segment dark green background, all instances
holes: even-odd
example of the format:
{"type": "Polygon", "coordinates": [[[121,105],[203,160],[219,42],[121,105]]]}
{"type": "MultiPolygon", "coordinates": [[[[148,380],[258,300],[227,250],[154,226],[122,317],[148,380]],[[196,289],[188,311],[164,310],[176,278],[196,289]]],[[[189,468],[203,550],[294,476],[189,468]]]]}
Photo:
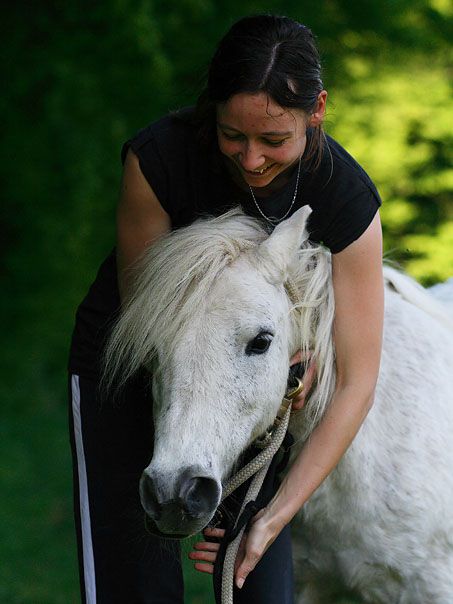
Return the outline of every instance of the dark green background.
{"type": "MultiPolygon", "coordinates": [[[[70,472],[65,410],[66,360],[74,310],[114,240],[114,215],[121,170],[119,155],[122,142],[151,120],[170,110],[194,101],[216,41],[235,19],[247,13],[269,11],[292,16],[311,26],[318,37],[325,68],[323,77],[330,96],[326,128],[362,163],[378,185],[385,203],[382,212],[387,252],[427,285],[453,274],[452,140],[451,49],[453,8],[450,0],[335,0],[270,2],[194,0],[109,0],[94,3],[85,1],[10,3],[2,12],[3,70],[1,172],[2,179],[0,280],[1,302],[0,391],[2,416],[0,426],[1,477],[0,520],[0,603],[11,604],[65,604],[78,601],[74,539],[72,530],[70,472]]],[[[203,579],[196,586],[191,572],[189,603],[208,602],[203,579]]]]}

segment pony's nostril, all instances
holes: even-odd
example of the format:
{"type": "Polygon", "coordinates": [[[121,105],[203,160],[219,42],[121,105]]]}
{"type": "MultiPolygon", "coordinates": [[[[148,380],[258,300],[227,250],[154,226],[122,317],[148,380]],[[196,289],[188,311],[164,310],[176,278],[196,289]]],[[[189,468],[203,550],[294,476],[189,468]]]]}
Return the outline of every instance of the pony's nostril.
{"type": "Polygon", "coordinates": [[[187,514],[194,518],[202,516],[214,510],[218,504],[220,495],[220,486],[216,480],[206,477],[191,477],[182,481],[179,495],[182,507],[187,514]]]}
{"type": "Polygon", "coordinates": [[[152,478],[144,472],[140,480],[140,498],[142,506],[147,514],[155,521],[159,520],[162,510],[162,508],[157,499],[152,478]]]}

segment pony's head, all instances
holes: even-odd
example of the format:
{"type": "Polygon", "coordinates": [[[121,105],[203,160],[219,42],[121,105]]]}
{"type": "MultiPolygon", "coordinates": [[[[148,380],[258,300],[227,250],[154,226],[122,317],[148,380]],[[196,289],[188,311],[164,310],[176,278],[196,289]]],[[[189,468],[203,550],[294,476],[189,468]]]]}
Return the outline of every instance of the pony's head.
{"type": "MultiPolygon", "coordinates": [[[[213,516],[221,498],[222,486],[241,454],[272,424],[286,390],[290,358],[299,348],[315,350],[318,357],[331,357],[330,334],[322,347],[317,345],[317,332],[326,329],[319,319],[321,308],[330,305],[330,264],[326,252],[307,243],[306,223],[310,210],[304,207],[267,236],[256,221],[235,210],[219,218],[204,220],[172,233],[152,246],[138,266],[133,297],[126,306],[113,332],[107,351],[107,377],[125,380],[141,366],[148,367],[153,376],[153,409],[155,436],[153,458],[143,473],[140,484],[141,502],[157,531],[177,538],[202,530],[213,516]]],[[[331,384],[320,372],[318,376],[316,403],[305,417],[313,423],[321,412],[331,384]]]]}

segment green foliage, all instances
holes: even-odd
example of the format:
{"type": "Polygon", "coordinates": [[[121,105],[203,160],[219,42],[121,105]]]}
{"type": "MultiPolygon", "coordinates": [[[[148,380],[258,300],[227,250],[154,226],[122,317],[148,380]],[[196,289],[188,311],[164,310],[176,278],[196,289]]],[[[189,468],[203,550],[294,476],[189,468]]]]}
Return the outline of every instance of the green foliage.
{"type": "MultiPolygon", "coordinates": [[[[451,70],[452,6],[449,0],[325,0],[304,3],[294,0],[107,0],[103,2],[39,0],[34,3],[9,3],[2,16],[4,48],[2,59],[5,88],[0,104],[4,124],[0,168],[4,191],[0,215],[2,242],[0,261],[0,315],[4,321],[0,351],[2,413],[0,440],[2,494],[2,555],[0,599],[4,603],[47,604],[78,601],[70,501],[70,477],[64,406],[66,356],[75,306],[94,277],[97,266],[114,243],[114,215],[121,170],[119,155],[121,144],[139,128],[170,109],[193,102],[215,43],[237,17],[254,12],[285,13],[310,25],[318,36],[325,67],[324,75],[330,102],[327,129],[361,162],[379,186],[384,202],[382,213],[387,251],[427,285],[453,273],[453,189],[451,115],[451,70]]],[[[205,576],[188,594],[188,602],[207,602],[205,576]]]]}
{"type": "Polygon", "coordinates": [[[453,271],[453,247],[450,233],[453,226],[452,194],[453,190],[453,137],[450,126],[451,104],[451,90],[448,78],[448,66],[420,56],[408,75],[402,74],[400,66],[405,58],[405,53],[399,53],[399,61],[394,65],[386,60],[350,60],[349,69],[356,75],[347,90],[336,90],[333,95],[334,113],[332,117],[332,132],[362,164],[373,177],[379,188],[384,201],[381,213],[383,222],[385,243],[390,256],[402,263],[410,273],[426,284],[446,279],[453,271]],[[426,90],[436,99],[435,108],[426,102],[426,90]]]}

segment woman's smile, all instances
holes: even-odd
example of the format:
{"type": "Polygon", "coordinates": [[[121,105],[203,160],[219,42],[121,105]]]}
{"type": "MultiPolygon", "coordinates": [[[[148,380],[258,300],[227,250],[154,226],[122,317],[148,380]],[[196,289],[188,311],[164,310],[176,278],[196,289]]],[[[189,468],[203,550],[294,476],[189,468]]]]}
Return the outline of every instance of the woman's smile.
{"type": "Polygon", "coordinates": [[[277,164],[273,163],[262,168],[261,168],[254,170],[248,170],[244,169],[240,163],[241,162],[237,162],[241,170],[251,177],[258,178],[268,175],[269,171],[273,169],[277,164]]]}
{"type": "Polygon", "coordinates": [[[264,167],[261,169],[250,171],[251,170],[246,170],[248,173],[256,175],[262,175],[275,165],[276,164],[271,164],[271,165],[264,167]]]}

